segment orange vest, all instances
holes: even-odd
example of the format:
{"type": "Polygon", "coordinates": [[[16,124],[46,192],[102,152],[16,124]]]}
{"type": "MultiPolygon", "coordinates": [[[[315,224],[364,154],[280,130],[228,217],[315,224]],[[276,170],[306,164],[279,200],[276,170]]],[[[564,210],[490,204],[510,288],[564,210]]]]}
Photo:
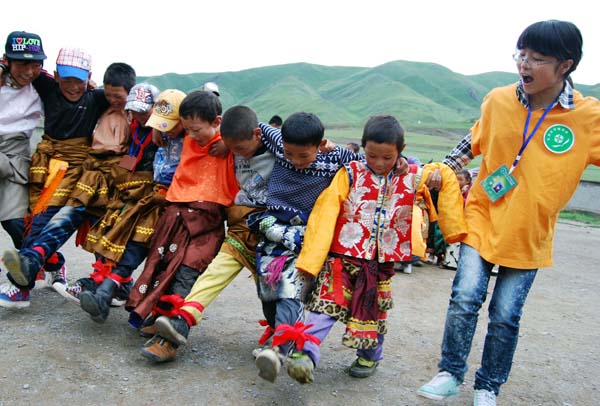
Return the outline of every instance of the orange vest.
{"type": "Polygon", "coordinates": [[[220,132],[206,145],[202,146],[189,136],[184,137],[181,159],[174,175],[172,183],[167,192],[166,199],[171,202],[186,202],[205,201],[217,203],[226,206],[231,206],[238,191],[238,187],[235,176],[233,154],[229,153],[225,158],[218,156],[211,156],[209,153],[211,145],[221,140],[220,132]]]}

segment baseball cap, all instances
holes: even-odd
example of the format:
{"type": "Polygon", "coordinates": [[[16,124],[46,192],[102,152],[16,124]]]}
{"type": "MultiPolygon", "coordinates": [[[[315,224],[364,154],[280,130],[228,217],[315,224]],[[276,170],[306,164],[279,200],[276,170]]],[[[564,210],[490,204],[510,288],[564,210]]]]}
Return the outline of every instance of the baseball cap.
{"type": "Polygon", "coordinates": [[[200,89],[202,91],[211,92],[215,94],[216,96],[220,96],[219,89],[218,85],[216,83],[212,82],[205,82],[200,89]]]}
{"type": "Polygon", "coordinates": [[[125,110],[129,110],[141,113],[147,113],[152,107],[159,94],[159,90],[156,86],[146,83],[141,83],[132,87],[128,95],[125,110]]]}
{"type": "Polygon", "coordinates": [[[9,59],[22,60],[34,60],[41,61],[47,58],[43,50],[42,42],[39,35],[22,31],[15,31],[8,35],[5,46],[5,54],[9,59]]]}
{"type": "Polygon", "coordinates": [[[163,132],[170,131],[178,122],[180,118],[179,113],[179,107],[181,103],[186,96],[184,92],[174,89],[167,89],[159,94],[155,101],[152,114],[145,125],[151,127],[163,132]]]}
{"type": "Polygon", "coordinates": [[[72,77],[85,81],[88,79],[91,68],[91,55],[79,48],[61,48],[56,61],[56,66],[59,76],[63,78],[72,77]]]}

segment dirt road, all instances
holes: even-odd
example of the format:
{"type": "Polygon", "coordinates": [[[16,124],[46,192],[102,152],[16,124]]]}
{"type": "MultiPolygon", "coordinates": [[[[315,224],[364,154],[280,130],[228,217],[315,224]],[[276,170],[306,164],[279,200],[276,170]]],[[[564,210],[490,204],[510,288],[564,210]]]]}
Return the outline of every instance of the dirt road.
{"type": "MultiPolygon", "coordinates": [[[[337,325],[323,347],[323,360],[315,374],[315,384],[302,387],[282,372],[275,386],[258,378],[251,354],[261,330],[257,323],[261,313],[253,282],[243,274],[208,308],[202,325],[192,330],[188,344],[174,363],[152,366],[138,353],[143,340],[128,326],[126,311],[114,309],[104,325],[96,324],[80,309],[49,290],[33,291],[30,308],[18,311],[0,309],[0,405],[48,404],[135,405],[193,404],[204,405],[427,405],[434,404],[467,405],[471,403],[473,376],[480,358],[487,312],[483,311],[469,362],[470,369],[460,395],[445,403],[436,403],[416,396],[416,389],[435,374],[453,271],[428,266],[415,269],[412,275],[397,274],[394,280],[395,307],[390,316],[390,331],[386,340],[386,356],[373,378],[358,380],[349,377],[342,371],[354,358],[354,353],[340,344],[342,325],[337,325]]],[[[600,229],[560,223],[555,240],[555,266],[539,272],[525,307],[519,343],[509,382],[503,385],[498,405],[598,405],[600,396],[598,379],[600,326],[600,229]]],[[[92,256],[69,243],[65,251],[72,280],[91,271],[92,256]]],[[[2,231],[0,239],[2,249],[10,243],[2,231]]],[[[6,280],[3,271],[0,281],[6,280]]]]}

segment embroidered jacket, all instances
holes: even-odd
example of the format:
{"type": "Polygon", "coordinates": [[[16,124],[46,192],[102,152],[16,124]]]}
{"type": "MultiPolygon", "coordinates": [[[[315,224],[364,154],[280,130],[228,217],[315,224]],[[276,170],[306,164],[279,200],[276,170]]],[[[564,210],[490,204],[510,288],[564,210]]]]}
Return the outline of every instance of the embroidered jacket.
{"type": "Polygon", "coordinates": [[[345,165],[349,178],[351,187],[347,198],[342,205],[335,228],[334,235],[338,237],[333,240],[330,251],[335,253],[368,260],[375,260],[380,263],[409,260],[411,255],[411,228],[416,166],[411,166],[410,172],[404,176],[397,176],[394,170],[384,176],[377,175],[370,170],[364,161],[354,161],[345,165]]]}

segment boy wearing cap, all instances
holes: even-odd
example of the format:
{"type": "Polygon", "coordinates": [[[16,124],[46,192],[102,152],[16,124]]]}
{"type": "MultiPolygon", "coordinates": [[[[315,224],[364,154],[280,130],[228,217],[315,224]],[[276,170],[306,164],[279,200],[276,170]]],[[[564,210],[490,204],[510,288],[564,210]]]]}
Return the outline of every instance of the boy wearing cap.
{"type": "MultiPolygon", "coordinates": [[[[46,56],[43,50],[41,39],[38,35],[26,32],[13,32],[8,35],[2,60],[0,76],[0,223],[10,236],[15,247],[20,249],[24,233],[24,217],[28,212],[29,198],[27,185],[30,161],[30,139],[36,126],[43,114],[43,107],[38,94],[31,84],[40,74],[43,62],[46,56]]],[[[20,289],[10,283],[0,284],[0,307],[22,308],[29,306],[29,291],[20,289]]]]}
{"type": "MultiPolygon", "coordinates": [[[[143,271],[135,283],[125,307],[131,312],[130,321],[133,325],[146,318],[141,328],[148,334],[152,333],[154,321],[159,314],[168,314],[178,310],[197,279],[216,254],[224,238],[224,208],[232,205],[234,197],[238,190],[231,152],[226,157],[211,156],[209,152],[213,144],[221,141],[220,128],[222,108],[218,97],[211,92],[193,91],[178,105],[173,105],[171,96],[163,98],[164,91],[159,97],[148,124],[160,130],[168,130],[177,125],[183,125],[186,131],[180,162],[166,195],[167,205],[157,224],[155,233],[150,243],[150,251],[143,271]]],[[[147,346],[155,344],[151,339],[147,346]]]]}
{"type": "MultiPolygon", "coordinates": [[[[158,89],[151,84],[143,83],[133,87],[129,94],[126,108],[134,118],[131,128],[132,136],[128,157],[121,162],[113,171],[115,187],[114,196],[104,217],[94,225],[88,234],[85,248],[99,258],[90,277],[81,279],[66,291],[74,301],[79,301],[83,310],[89,313],[93,320],[100,323],[105,321],[109,313],[109,305],[122,305],[127,298],[132,284],[132,274],[147,256],[148,250],[147,246],[163,206],[167,185],[153,181],[153,162],[156,158],[157,147],[151,141],[152,128],[147,125],[154,103],[158,96],[158,89]]],[[[176,166],[179,159],[178,154],[172,163],[176,166]]],[[[172,145],[168,141],[167,148],[172,145]]]]}
{"type": "Polygon", "coordinates": [[[5,251],[3,257],[10,281],[22,289],[30,289],[33,285],[35,277],[43,265],[47,271],[54,272],[59,276],[54,281],[63,284],[67,282],[64,273],[64,258],[57,250],[77,228],[81,222],[84,212],[65,205],[73,190],[75,185],[81,174],[81,165],[86,158],[92,135],[99,117],[110,106],[103,90],[88,90],[88,81],[91,76],[91,56],[81,49],[62,48],[59,53],[54,79],[46,75],[40,75],[32,83],[39,94],[45,110],[44,135],[33,156],[30,171],[30,207],[32,207],[32,219],[29,225],[29,233],[25,238],[20,251],[10,249],[5,251]]]}

